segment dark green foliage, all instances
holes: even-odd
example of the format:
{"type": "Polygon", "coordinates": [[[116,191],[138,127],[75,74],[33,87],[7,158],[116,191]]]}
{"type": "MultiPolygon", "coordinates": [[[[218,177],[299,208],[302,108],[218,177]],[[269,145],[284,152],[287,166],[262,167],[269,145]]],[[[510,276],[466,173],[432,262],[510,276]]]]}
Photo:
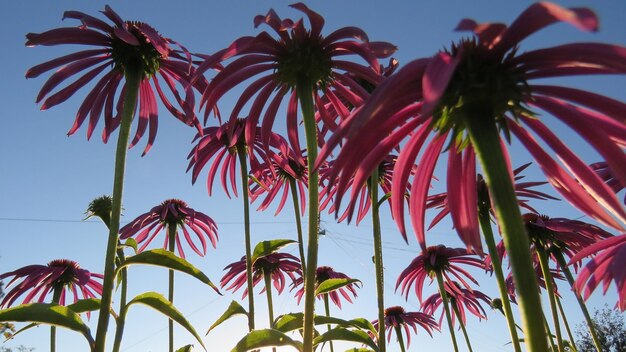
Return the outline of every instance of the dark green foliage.
{"type": "MultiPolygon", "coordinates": [[[[609,308],[606,304],[602,309],[596,309],[592,319],[597,331],[603,352],[615,352],[626,351],[626,322],[623,314],[614,309],[609,308]]],[[[592,352],[596,350],[589,332],[585,323],[580,323],[576,328],[576,333],[577,337],[576,344],[579,352],[592,352]]]]}

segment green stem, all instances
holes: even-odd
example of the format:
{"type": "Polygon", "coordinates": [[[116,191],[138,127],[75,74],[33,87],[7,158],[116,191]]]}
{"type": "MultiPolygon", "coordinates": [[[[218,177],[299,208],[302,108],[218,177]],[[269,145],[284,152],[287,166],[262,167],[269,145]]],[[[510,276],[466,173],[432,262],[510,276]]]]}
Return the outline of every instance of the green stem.
{"type": "MultiPolygon", "coordinates": [[[[50,350],[51,352],[55,352],[56,350],[56,326],[51,326],[50,333],[50,350]]],[[[63,290],[63,286],[55,286],[53,289],[53,294],[52,303],[57,304],[59,303],[61,294],[63,290]]]]}
{"type": "Polygon", "coordinates": [[[540,247],[535,247],[539,258],[543,276],[545,283],[550,305],[556,337],[557,337],[558,350],[561,352],[564,352],[564,348],[558,315],[558,310],[556,306],[556,301],[555,297],[554,286],[551,273],[550,272],[548,260],[546,252],[540,247]]]}
{"type": "MultiPolygon", "coordinates": [[[[271,274],[268,272],[264,270],[263,272],[265,284],[265,290],[267,298],[269,317],[269,323],[270,328],[273,328],[274,320],[273,307],[272,294],[271,287],[272,289],[271,280],[271,274]]],[[[276,352],[276,348],[274,346],[271,351],[276,352]]]]}
{"type": "Polygon", "coordinates": [[[455,352],[459,352],[458,346],[455,335],[450,312],[447,292],[445,290],[444,282],[442,273],[437,270],[436,275],[439,291],[441,297],[447,321],[451,338],[455,352]]]}
{"type": "Polygon", "coordinates": [[[554,341],[552,333],[545,315],[542,314],[543,319],[543,323],[548,336],[548,339],[551,349],[550,351],[555,352],[557,351],[557,347],[554,343],[554,341]]]}
{"type": "Polygon", "coordinates": [[[318,254],[318,230],[319,194],[318,190],[319,176],[312,166],[317,158],[317,131],[313,101],[313,93],[312,86],[304,80],[298,83],[296,88],[302,111],[304,123],[309,164],[308,173],[308,188],[309,192],[308,197],[308,226],[307,269],[305,273],[305,293],[303,331],[303,352],[313,352],[314,323],[315,307],[315,282],[318,254]]]}
{"type": "MultiPolygon", "coordinates": [[[[394,328],[396,333],[398,342],[399,343],[401,352],[406,352],[404,342],[401,329],[399,325],[394,328]]],[[[380,338],[378,339],[385,339],[385,336],[383,335],[378,337],[380,338]]]]}
{"type": "Polygon", "coordinates": [[[126,87],[115,159],[115,165],[112,200],[111,219],[104,266],[104,276],[102,293],[95,342],[95,352],[105,352],[106,337],[110,317],[109,313],[111,306],[114,283],[115,258],[118,241],[123,190],[126,159],[131,123],[134,115],[143,70],[140,63],[139,65],[126,65],[125,80],[126,78],[126,87]]]}
{"type": "Polygon", "coordinates": [[[369,179],[370,187],[370,198],[372,210],[372,220],[374,244],[374,257],[376,277],[377,302],[378,308],[378,319],[379,323],[378,334],[383,338],[379,338],[378,342],[379,352],[386,352],[386,341],[384,337],[385,331],[385,320],[384,311],[385,307],[384,302],[384,273],[382,249],[381,233],[378,196],[378,168],[372,174],[369,179]]]}
{"type": "MultiPolygon", "coordinates": [[[[168,224],[168,250],[173,253],[175,252],[176,240],[176,232],[177,226],[174,222],[174,224],[168,224]]],[[[174,270],[170,268],[169,272],[168,289],[168,299],[170,303],[173,303],[174,297],[174,270]]],[[[169,352],[174,352],[174,329],[173,320],[169,318],[168,322],[169,344],[169,352]]]]}
{"type": "MultiPolygon", "coordinates": [[[[119,315],[116,321],[116,330],[114,339],[113,352],[119,352],[125,326],[126,309],[127,295],[127,269],[123,268],[120,273],[121,277],[121,289],[119,309],[119,315]]],[[[117,256],[121,264],[125,261],[125,257],[124,253],[122,249],[118,247],[117,252],[117,256]]]]}
{"type": "Polygon", "coordinates": [[[237,153],[239,158],[240,164],[242,187],[242,194],[244,210],[245,245],[246,255],[246,271],[247,281],[248,301],[249,305],[248,310],[248,322],[249,332],[255,329],[254,314],[253,281],[252,274],[252,252],[251,245],[250,222],[249,197],[248,190],[248,173],[246,153],[246,147],[244,143],[237,143],[237,153]]]}
{"type": "Polygon", "coordinates": [[[470,340],[466,330],[466,328],[463,322],[460,317],[461,317],[461,315],[459,311],[458,306],[456,302],[451,302],[451,305],[459,322],[465,340],[468,347],[469,352],[473,352],[470,342],[470,340]]]}
{"type": "Polygon", "coordinates": [[[293,205],[297,231],[298,241],[298,245],[301,263],[303,273],[307,272],[306,271],[306,264],[304,248],[304,243],[300,212],[299,203],[298,191],[295,179],[290,177],[289,179],[292,197],[292,201],[293,205]]]}
{"type": "MultiPolygon", "coordinates": [[[[330,317],[330,310],[329,299],[328,294],[324,294],[323,297],[325,308],[325,313],[327,317],[330,317]]],[[[334,352],[334,348],[333,343],[332,341],[329,341],[330,351],[333,352],[334,352]]],[[[331,331],[331,325],[329,324],[327,324],[327,330],[331,331]]]]}
{"type": "Polygon", "coordinates": [[[558,296],[555,297],[558,309],[563,320],[564,325],[569,338],[569,345],[573,352],[576,352],[577,350],[574,337],[571,331],[570,327],[560,300],[558,296]]]}
{"type": "Polygon", "coordinates": [[[570,269],[569,268],[562,253],[560,252],[556,252],[555,255],[558,264],[560,268],[564,274],[575,296],[583,314],[585,318],[586,323],[595,346],[598,352],[602,352],[602,346],[598,337],[597,332],[585,303],[578,291],[574,289],[574,279],[570,269]]]}
{"type": "Polygon", "coordinates": [[[474,148],[482,166],[495,212],[508,253],[519,298],[519,306],[527,344],[529,352],[544,352],[548,349],[546,338],[541,319],[542,314],[540,297],[537,288],[537,282],[529,251],[529,243],[524,226],[511,179],[503,153],[497,128],[493,119],[493,113],[490,108],[486,110],[482,107],[472,109],[468,107],[470,116],[465,119],[467,130],[474,148]]]}
{"type": "MultiPolygon", "coordinates": [[[[506,284],[500,259],[498,255],[495,241],[491,226],[490,220],[489,205],[486,209],[479,209],[479,221],[492,263],[492,265],[496,278],[504,312],[513,347],[514,347],[515,352],[521,352],[521,348],[518,336],[510,302],[508,296],[506,284]]],[[[487,203],[488,201],[488,194],[487,196],[487,203]]]]}

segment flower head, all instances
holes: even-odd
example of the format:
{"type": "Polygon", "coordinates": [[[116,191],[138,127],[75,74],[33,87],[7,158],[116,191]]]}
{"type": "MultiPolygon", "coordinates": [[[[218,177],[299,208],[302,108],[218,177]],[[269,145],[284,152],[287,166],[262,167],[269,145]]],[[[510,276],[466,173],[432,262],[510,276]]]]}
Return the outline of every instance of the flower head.
{"type": "MultiPolygon", "coordinates": [[[[387,337],[387,341],[390,341],[392,333],[396,328],[403,328],[407,337],[407,347],[410,346],[411,336],[409,328],[412,328],[414,333],[417,334],[417,330],[418,326],[424,329],[432,338],[432,330],[439,330],[439,326],[432,316],[421,312],[407,312],[400,306],[387,307],[384,311],[385,321],[385,327],[388,332],[387,337]]],[[[371,322],[377,331],[378,329],[378,320],[371,322]]]]}
{"type": "Polygon", "coordinates": [[[93,298],[102,294],[102,286],[100,280],[104,279],[101,274],[90,273],[89,271],[81,268],[76,262],[66,259],[52,260],[46,265],[31,265],[0,275],[0,280],[13,276],[7,285],[7,289],[10,289],[0,304],[0,307],[6,308],[12,305],[22,294],[27,294],[22,303],[27,304],[34,301],[42,303],[50,292],[60,290],[58,303],[62,305],[66,304],[67,291],[71,292],[73,299],[75,303],[82,295],[82,299],[93,298]],[[18,283],[21,278],[23,280],[18,283]]]}
{"type": "Polygon", "coordinates": [[[596,243],[582,250],[572,257],[570,263],[575,263],[588,256],[596,254],[580,271],[576,280],[574,287],[584,298],[585,300],[589,298],[592,292],[601,284],[605,295],[611,283],[614,280],[618,294],[618,301],[616,305],[622,311],[626,311],[626,274],[624,267],[626,260],[626,234],[621,235],[612,237],[596,243]]]}
{"type": "MultiPolygon", "coordinates": [[[[338,307],[341,308],[341,302],[339,294],[346,300],[352,304],[351,294],[353,298],[357,298],[356,288],[360,286],[358,282],[353,283],[350,283],[336,290],[327,293],[332,302],[338,307]]],[[[326,266],[321,266],[316,269],[315,285],[316,289],[323,282],[330,279],[350,279],[350,277],[343,273],[335,271],[332,267],[326,266]]],[[[299,286],[302,286],[296,293],[295,295],[299,304],[304,294],[304,282],[303,278],[298,278],[293,284],[291,290],[292,290],[299,286]]],[[[322,299],[324,295],[318,295],[318,299],[322,299]]]]}
{"type": "Polygon", "coordinates": [[[345,105],[346,101],[355,106],[362,104],[363,98],[354,92],[352,88],[359,85],[349,73],[369,81],[374,84],[380,79],[377,73],[380,69],[377,58],[390,56],[396,49],[392,44],[380,42],[370,42],[366,34],[359,28],[347,27],[339,29],[326,36],[321,35],[325,22],[323,18],[302,3],[297,3],[290,6],[305,14],[309,20],[310,28],[306,28],[304,20],[281,19],[273,9],[265,15],[255,16],[254,26],[267,25],[276,33],[277,38],[264,31],[254,37],[244,37],[237,40],[228,48],[210,56],[204,63],[199,66],[197,72],[201,73],[228,58],[232,58],[208,85],[202,96],[201,104],[206,107],[208,112],[225,93],[245,80],[254,79],[241,95],[231,113],[231,120],[237,118],[246,103],[252,102],[248,122],[250,128],[245,140],[250,143],[257,123],[263,115],[262,135],[267,136],[272,127],[281,103],[288,95],[287,118],[288,139],[294,148],[299,145],[297,135],[298,85],[303,85],[313,90],[313,97],[317,110],[324,104],[317,92],[334,98],[328,101],[332,109],[346,116],[349,112],[345,105]],[[351,61],[341,60],[346,55],[357,55],[364,59],[368,65],[362,65],[351,61]]]}
{"type": "Polygon", "coordinates": [[[142,244],[138,251],[143,251],[160,232],[165,228],[166,236],[164,243],[164,248],[167,248],[169,236],[168,228],[172,227],[176,227],[175,240],[175,244],[181,257],[185,258],[180,239],[179,232],[179,228],[182,230],[184,237],[189,245],[198,255],[203,256],[206,254],[207,244],[207,238],[215,249],[218,238],[216,223],[208,216],[189,207],[184,201],[177,199],[169,199],[154,207],[148,212],[138,216],[137,218],[120,229],[120,239],[126,239],[132,237],[136,240],[138,244],[142,244]],[[200,243],[202,249],[199,249],[192,238],[192,232],[200,243]]]}
{"type": "MultiPolygon", "coordinates": [[[[466,326],[466,310],[480,319],[487,319],[485,311],[480,302],[490,305],[492,300],[486,295],[480,291],[466,288],[453,281],[448,281],[444,285],[449,302],[457,307],[460,316],[458,318],[454,309],[451,310],[452,324],[454,325],[455,319],[459,318],[462,323],[466,326]]],[[[424,300],[422,308],[425,314],[434,315],[436,311],[443,302],[440,293],[436,293],[424,300]]],[[[444,315],[443,309],[438,323],[441,325],[444,315]]]]}
{"type": "MultiPolygon", "coordinates": [[[[463,20],[456,29],[473,31],[475,37],[461,40],[449,50],[440,52],[431,58],[419,59],[409,63],[378,86],[367,103],[337,129],[337,135],[348,139],[337,159],[342,168],[335,173],[342,178],[349,178],[357,172],[369,175],[376,164],[404,139],[409,138],[399,156],[392,192],[394,216],[401,230],[405,232],[402,192],[409,177],[401,177],[421,153],[418,169],[412,183],[409,209],[414,230],[419,234],[424,224],[424,210],[431,177],[440,154],[446,149],[448,156],[448,194],[455,194],[456,201],[450,200],[450,211],[457,231],[468,246],[478,246],[473,225],[467,211],[474,212],[475,174],[470,171],[475,163],[474,152],[466,130],[470,118],[483,118],[480,124],[495,125],[505,135],[500,145],[508,159],[504,141],[514,135],[534,158],[550,182],[565,199],[598,221],[619,229],[623,226],[609,214],[626,221],[626,212],[609,187],[548,128],[540,111],[555,117],[577,133],[605,159],[618,180],[626,184],[626,155],[622,148],[626,143],[626,104],[583,90],[533,83],[534,79],[574,75],[626,73],[626,48],[616,45],[589,43],[563,45],[519,54],[518,44],[528,36],[553,23],[568,22],[583,30],[596,31],[598,20],[589,9],[566,9],[554,4],[544,2],[531,5],[509,26],[498,23],[478,24],[472,20],[463,20]],[[529,130],[539,137],[553,150],[554,158],[540,146],[529,130]]],[[[319,155],[321,160],[335,148],[336,144],[328,143],[319,155]]],[[[418,237],[421,244],[425,248],[424,240],[418,237]]]]}
{"type": "MultiPolygon", "coordinates": [[[[302,272],[299,258],[287,253],[271,253],[255,260],[252,266],[253,274],[253,286],[256,286],[263,278],[265,273],[269,273],[274,286],[280,295],[284,289],[286,282],[286,277],[290,278],[292,284],[302,277],[302,272]]],[[[228,271],[222,278],[220,282],[221,287],[235,292],[246,284],[246,258],[244,255],[240,260],[232,263],[223,269],[228,271]]],[[[245,298],[249,293],[246,287],[241,298],[245,298]]],[[[262,293],[267,288],[263,288],[262,293]]]]}
{"type": "MultiPolygon", "coordinates": [[[[54,59],[30,68],[26,74],[26,78],[33,78],[51,70],[60,67],[46,82],[38,94],[36,102],[43,102],[41,107],[42,111],[64,102],[89,82],[102,74],[79,108],[73,125],[67,135],[75,133],[89,116],[87,139],[91,137],[101,115],[104,115],[105,125],[102,136],[105,144],[111,134],[120,124],[123,94],[126,88],[124,78],[129,70],[140,70],[141,76],[138,104],[139,115],[137,129],[131,144],[132,148],[149,129],[148,142],[144,150],[144,154],[148,152],[155,140],[157,131],[158,117],[156,92],[164,105],[179,120],[202,131],[194,112],[194,98],[190,81],[190,76],[193,72],[191,57],[185,48],[173,40],[163,37],[153,28],[145,23],[134,21],[124,21],[107,5],[102,13],[110,20],[112,25],[79,11],[66,11],[63,18],[79,19],[81,26],[59,28],[40,33],[28,33],[26,46],[72,44],[97,46],[99,48],[80,51],[54,59]],[[55,90],[59,85],[72,77],[79,77],[65,87],[55,90]],[[175,99],[178,108],[170,100],[166,94],[168,90],[175,99]],[[183,90],[186,97],[180,96],[183,90]]],[[[202,89],[207,82],[198,79],[195,86],[202,89]]]]}
{"type": "Polygon", "coordinates": [[[396,291],[401,285],[401,292],[407,299],[411,286],[415,286],[414,290],[419,301],[422,302],[422,291],[427,278],[433,279],[438,272],[443,275],[444,281],[448,282],[455,278],[460,282],[462,286],[470,290],[472,289],[465,279],[467,279],[476,284],[478,284],[469,272],[463,269],[462,265],[467,265],[480,268],[484,268],[484,263],[472,253],[463,248],[451,248],[441,245],[429,247],[425,250],[411,262],[407,268],[400,274],[396,283],[396,291]]]}

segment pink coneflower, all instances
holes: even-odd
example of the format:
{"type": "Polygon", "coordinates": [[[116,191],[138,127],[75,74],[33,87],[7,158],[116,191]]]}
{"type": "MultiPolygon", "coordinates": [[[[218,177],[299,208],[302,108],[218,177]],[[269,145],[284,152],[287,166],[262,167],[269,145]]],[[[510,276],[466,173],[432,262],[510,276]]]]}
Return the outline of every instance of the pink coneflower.
{"type": "MultiPolygon", "coordinates": [[[[487,319],[486,313],[480,302],[491,305],[491,299],[485,294],[475,289],[469,289],[464,287],[453,281],[445,283],[446,293],[451,304],[455,305],[456,309],[451,309],[453,325],[457,317],[463,325],[466,325],[466,310],[475,316],[480,319],[487,319]],[[455,316],[458,310],[459,316],[455,316]]],[[[440,293],[435,293],[424,300],[422,307],[423,312],[430,315],[434,315],[437,310],[443,303],[440,293]]],[[[440,326],[444,317],[443,309],[439,321],[440,326]]]]}
{"type": "MultiPolygon", "coordinates": [[[[388,332],[387,338],[388,343],[394,330],[398,336],[398,341],[401,341],[402,337],[401,334],[403,328],[406,335],[407,343],[407,347],[410,347],[411,337],[410,329],[411,327],[416,335],[418,326],[424,329],[432,338],[432,330],[440,330],[438,325],[431,315],[420,312],[406,312],[401,306],[393,306],[385,309],[384,313],[385,319],[385,327],[388,332]]],[[[377,331],[378,329],[378,320],[371,322],[377,331]]],[[[401,342],[401,346],[403,349],[403,342],[401,342]]]]}
{"type": "Polygon", "coordinates": [[[20,296],[27,294],[22,303],[27,304],[34,301],[42,303],[51,291],[54,295],[58,294],[58,303],[62,305],[66,305],[67,292],[71,292],[74,302],[80,299],[94,298],[102,294],[102,284],[98,281],[104,279],[101,274],[90,273],[89,271],[81,268],[76,262],[66,259],[52,260],[46,265],[31,265],[0,275],[0,280],[13,276],[6,286],[9,290],[0,304],[0,307],[6,308],[11,306],[20,296]],[[21,278],[21,282],[17,283],[21,278]]]}
{"type": "MultiPolygon", "coordinates": [[[[263,278],[265,273],[269,273],[274,286],[279,294],[284,290],[287,276],[291,279],[291,284],[297,281],[302,275],[301,266],[299,258],[287,253],[272,253],[265,256],[259,257],[253,264],[253,286],[256,286],[263,278]]],[[[223,269],[228,271],[222,278],[220,282],[220,286],[234,292],[238,290],[246,284],[246,260],[245,256],[239,260],[228,265],[223,269]]],[[[248,290],[245,289],[242,296],[244,299],[248,294],[248,290]]],[[[261,293],[267,289],[264,287],[261,293]]]]}
{"type": "Polygon", "coordinates": [[[618,292],[618,300],[617,305],[621,311],[626,311],[626,272],[624,269],[624,263],[626,263],[626,234],[622,234],[596,243],[582,250],[570,259],[570,263],[575,263],[590,255],[596,254],[580,271],[576,280],[575,288],[585,300],[589,298],[592,292],[602,283],[603,293],[605,295],[612,281],[614,281],[618,292]]]}
{"type": "Polygon", "coordinates": [[[182,230],[184,237],[189,245],[198,255],[203,256],[206,254],[207,244],[207,238],[215,249],[218,238],[216,223],[208,216],[189,207],[184,201],[176,199],[170,199],[153,208],[148,212],[140,215],[134,220],[120,229],[120,239],[124,239],[132,237],[141,245],[138,251],[143,251],[162,230],[166,229],[166,237],[164,241],[164,248],[168,248],[169,236],[168,230],[171,226],[176,227],[176,233],[175,244],[181,257],[185,258],[180,239],[178,228],[182,230]],[[196,245],[193,239],[192,232],[200,243],[201,249],[196,245]]]}
{"type": "MultiPolygon", "coordinates": [[[[498,23],[479,24],[469,19],[461,21],[457,29],[474,31],[476,37],[462,40],[448,51],[441,52],[431,58],[414,60],[381,83],[364,106],[344,122],[320,155],[320,160],[331,151],[343,137],[349,138],[337,159],[341,167],[341,177],[347,179],[357,172],[369,175],[380,161],[402,140],[409,138],[399,156],[392,191],[395,218],[404,234],[404,220],[402,191],[408,181],[407,174],[421,150],[422,154],[412,186],[409,208],[414,231],[419,234],[424,223],[423,211],[432,174],[442,151],[448,151],[448,194],[455,194],[456,200],[449,208],[457,230],[466,244],[479,245],[465,238],[475,238],[464,233],[472,228],[466,208],[474,193],[475,176],[466,171],[475,163],[474,152],[467,131],[470,116],[484,116],[483,125],[495,125],[508,138],[513,134],[536,160],[550,182],[565,199],[598,221],[616,228],[623,227],[601,207],[603,206],[621,220],[626,220],[626,212],[609,187],[544,124],[545,117],[532,110],[540,110],[555,117],[575,131],[603,156],[616,178],[626,184],[626,155],[621,147],[626,144],[625,104],[596,94],[577,89],[548,85],[532,84],[534,79],[572,75],[625,73],[626,48],[616,45],[589,43],[563,45],[519,54],[518,46],[524,38],[555,22],[568,22],[584,30],[595,31],[599,22],[589,9],[565,9],[550,3],[538,3],[532,5],[509,26],[498,23]],[[540,146],[528,130],[531,130],[551,148],[563,167],[540,146]]],[[[507,159],[506,149],[501,141],[501,147],[507,159]]]]}
{"type": "Polygon", "coordinates": [[[401,294],[407,298],[411,288],[414,284],[414,289],[418,299],[422,304],[422,291],[427,278],[433,280],[437,273],[441,273],[446,283],[454,279],[459,281],[463,287],[472,290],[466,279],[476,284],[478,284],[471,274],[464,269],[459,265],[467,265],[479,268],[485,268],[484,263],[472,253],[463,248],[449,248],[442,245],[429,247],[425,250],[411,262],[407,268],[400,274],[396,283],[396,291],[401,285],[401,294]]]}
{"type": "MultiPolygon", "coordinates": [[[[353,283],[350,283],[334,291],[327,293],[328,296],[337,307],[341,308],[341,302],[340,295],[351,304],[352,302],[352,298],[357,298],[356,288],[360,286],[358,282],[353,283]]],[[[329,279],[351,279],[348,275],[336,271],[332,268],[327,266],[321,266],[316,269],[315,287],[317,288],[320,284],[329,279]]],[[[304,294],[304,287],[301,287],[296,293],[295,295],[299,304],[304,294]]],[[[303,285],[303,278],[298,278],[294,283],[291,290],[303,285]]],[[[318,295],[318,299],[323,299],[322,295],[318,295]]]]}
{"type": "Polygon", "coordinates": [[[374,84],[380,79],[377,73],[380,68],[377,58],[386,57],[392,54],[396,48],[391,44],[380,42],[369,42],[367,36],[361,29],[354,27],[345,27],[337,30],[324,37],[321,33],[325,22],[321,16],[302,3],[297,3],[290,6],[304,13],[309,19],[310,29],[306,29],[304,20],[281,19],[273,9],[265,15],[256,16],[254,20],[255,27],[264,24],[276,32],[277,38],[264,31],[254,37],[244,37],[237,40],[229,47],[209,57],[197,70],[199,74],[228,58],[235,58],[225,66],[208,85],[202,96],[201,104],[207,108],[207,113],[224,94],[235,86],[249,79],[255,79],[241,95],[231,113],[231,120],[237,118],[245,104],[252,101],[248,123],[250,127],[246,139],[250,144],[257,122],[262,118],[262,135],[267,136],[272,127],[281,102],[288,97],[287,115],[288,139],[294,148],[299,145],[297,134],[297,113],[298,93],[296,87],[300,83],[313,90],[316,110],[324,109],[322,99],[317,95],[317,91],[332,99],[328,100],[334,110],[347,116],[348,112],[344,102],[348,102],[355,106],[362,104],[363,98],[353,91],[359,84],[353,80],[354,76],[367,80],[374,84]],[[360,56],[366,61],[366,65],[340,59],[350,54],[360,56]]]}
{"type": "MultiPolygon", "coordinates": [[[[238,196],[236,183],[237,177],[236,166],[239,161],[237,153],[239,148],[244,148],[248,161],[253,169],[262,160],[267,160],[265,148],[258,133],[249,142],[247,147],[244,138],[248,127],[247,119],[239,119],[233,122],[228,122],[218,127],[208,127],[203,130],[203,134],[196,136],[196,144],[188,155],[189,163],[187,171],[192,170],[192,182],[195,183],[203,168],[212,160],[207,178],[207,188],[210,197],[214,182],[219,170],[220,181],[226,194],[230,198],[229,186],[235,196],[238,196]]],[[[283,138],[276,134],[270,134],[270,144],[277,145],[282,143],[283,138]]]]}
{"type": "MultiPolygon", "coordinates": [[[[46,82],[38,94],[36,103],[43,101],[41,109],[44,110],[64,102],[90,81],[102,74],[79,108],[73,125],[67,135],[75,133],[89,116],[87,139],[91,137],[102,114],[104,116],[105,124],[102,137],[105,144],[114,130],[120,125],[123,96],[126,86],[124,77],[128,69],[141,70],[142,77],[139,89],[137,130],[131,143],[131,147],[137,143],[148,129],[148,141],[143,154],[149,151],[156,138],[158,122],[157,99],[154,91],[168,110],[179,120],[190,126],[194,126],[201,132],[201,127],[194,113],[194,97],[189,79],[194,70],[189,52],[177,42],[162,36],[153,28],[147,24],[135,21],[124,21],[107,5],[102,12],[114,25],[78,11],[65,11],[63,18],[77,19],[81,22],[81,26],[60,28],[41,33],[28,33],[26,46],[72,44],[97,46],[101,48],[85,50],[57,58],[30,68],[26,74],[26,78],[33,78],[51,70],[60,67],[46,82]],[[60,84],[76,75],[81,75],[64,88],[55,90],[60,84]],[[174,105],[166,95],[168,90],[175,99],[174,105]]],[[[203,89],[207,82],[203,80],[198,80],[195,85],[199,89],[203,89]]]]}

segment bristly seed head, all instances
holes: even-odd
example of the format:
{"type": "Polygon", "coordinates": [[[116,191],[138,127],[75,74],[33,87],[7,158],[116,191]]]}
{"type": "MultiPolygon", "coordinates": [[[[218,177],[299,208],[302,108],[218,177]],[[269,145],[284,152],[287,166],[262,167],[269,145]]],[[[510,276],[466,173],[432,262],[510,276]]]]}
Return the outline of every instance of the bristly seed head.
{"type": "Polygon", "coordinates": [[[138,68],[142,70],[142,79],[149,78],[158,72],[163,58],[153,45],[140,29],[141,26],[149,26],[139,21],[127,21],[128,29],[138,40],[141,45],[137,46],[129,44],[118,38],[114,37],[111,42],[112,50],[112,57],[115,64],[115,68],[124,74],[130,68],[136,69],[138,68]]]}
{"type": "Polygon", "coordinates": [[[65,259],[56,259],[58,260],[53,260],[48,263],[48,267],[53,267],[63,268],[63,273],[51,284],[54,286],[60,288],[64,286],[69,286],[75,283],[83,283],[90,278],[84,274],[88,273],[83,269],[75,262],[71,260],[65,259]]]}
{"type": "Polygon", "coordinates": [[[549,216],[530,213],[522,215],[527,233],[531,242],[536,246],[548,251],[557,249],[563,246],[563,245],[556,237],[553,231],[536,223],[550,219],[549,216]]]}
{"type": "Polygon", "coordinates": [[[166,224],[171,225],[182,225],[187,216],[186,211],[180,208],[188,208],[187,203],[179,199],[170,199],[165,201],[161,205],[164,209],[162,210],[161,217],[161,221],[166,224]]]}
{"type": "Polygon", "coordinates": [[[293,89],[297,86],[298,82],[302,82],[311,86],[324,87],[331,80],[332,70],[332,62],[330,53],[322,46],[322,37],[312,38],[308,32],[306,38],[303,40],[296,38],[292,35],[282,48],[282,52],[278,54],[277,67],[275,71],[278,81],[293,89]]]}
{"type": "Polygon", "coordinates": [[[462,56],[460,61],[437,107],[433,113],[433,128],[441,132],[453,130],[454,140],[461,149],[466,146],[469,141],[465,133],[465,118],[476,118],[476,111],[489,112],[481,114],[480,118],[485,119],[485,123],[495,123],[508,134],[504,120],[505,114],[510,113],[514,118],[522,114],[533,114],[523,104],[524,97],[529,93],[528,85],[521,75],[509,61],[516,54],[514,49],[503,58],[493,58],[485,47],[478,44],[475,39],[463,39],[457,44],[453,44],[450,51],[445,50],[453,57],[462,56]]]}

